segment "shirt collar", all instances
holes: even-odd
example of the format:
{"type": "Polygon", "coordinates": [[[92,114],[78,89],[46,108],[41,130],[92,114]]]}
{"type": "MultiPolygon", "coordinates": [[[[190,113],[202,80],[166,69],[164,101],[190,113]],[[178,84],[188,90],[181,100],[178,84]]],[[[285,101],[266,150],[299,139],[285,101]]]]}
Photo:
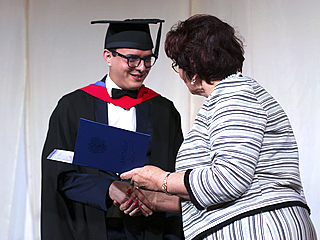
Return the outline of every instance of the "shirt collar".
{"type": "Polygon", "coordinates": [[[108,74],[105,81],[106,86],[108,94],[110,95],[108,96],[112,96],[112,88],[121,89],[121,88],[119,87],[111,80],[109,72],[108,74]]]}

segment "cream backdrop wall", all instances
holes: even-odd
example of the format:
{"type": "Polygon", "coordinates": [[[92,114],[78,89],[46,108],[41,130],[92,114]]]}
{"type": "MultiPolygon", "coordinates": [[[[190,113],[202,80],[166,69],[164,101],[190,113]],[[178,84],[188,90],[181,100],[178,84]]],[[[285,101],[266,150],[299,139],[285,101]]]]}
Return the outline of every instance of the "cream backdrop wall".
{"type": "MultiPolygon", "coordinates": [[[[0,12],[0,69],[1,95],[0,122],[2,129],[0,150],[1,162],[0,172],[2,179],[0,189],[1,208],[0,227],[0,239],[40,239],[40,158],[50,115],[58,100],[62,95],[101,78],[108,70],[102,58],[102,49],[106,26],[100,25],[90,25],[90,20],[101,19],[148,18],[161,18],[166,20],[163,30],[160,58],[152,70],[145,83],[154,90],[173,100],[181,114],[184,134],[190,129],[192,121],[202,102],[203,98],[191,96],[178,76],[170,69],[171,61],[164,56],[163,45],[165,34],[174,23],[196,13],[207,13],[215,15],[231,24],[241,33],[245,40],[246,59],[243,73],[257,79],[281,104],[289,116],[299,145],[301,175],[307,199],[312,211],[311,215],[318,233],[320,232],[320,190],[318,186],[320,166],[319,156],[320,116],[319,96],[320,90],[319,72],[320,68],[320,31],[320,0],[207,0],[147,0],[128,1],[94,0],[90,1],[80,0],[0,0],[1,5],[0,12]]],[[[153,26],[152,31],[155,37],[157,28],[153,26]]]]}

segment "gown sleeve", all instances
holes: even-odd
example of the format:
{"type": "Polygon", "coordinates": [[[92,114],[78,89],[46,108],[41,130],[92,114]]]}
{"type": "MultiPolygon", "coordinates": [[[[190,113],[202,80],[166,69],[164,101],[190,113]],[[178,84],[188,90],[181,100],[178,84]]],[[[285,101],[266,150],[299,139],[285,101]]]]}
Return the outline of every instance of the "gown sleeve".
{"type": "Polygon", "coordinates": [[[114,180],[118,180],[117,176],[110,173],[105,173],[98,170],[70,164],[53,161],[46,159],[50,152],[56,149],[74,151],[78,127],[80,118],[85,118],[89,120],[94,120],[94,114],[93,101],[86,99],[78,91],[63,97],[60,101],[50,117],[48,132],[43,151],[42,162],[42,212],[46,213],[45,209],[54,206],[64,205],[71,206],[70,204],[67,204],[68,200],[79,202],[101,209],[106,210],[106,203],[110,203],[111,200],[108,195],[108,190],[110,185],[114,180]],[[59,199],[53,203],[53,199],[59,199]]]}
{"type": "Polygon", "coordinates": [[[118,180],[118,178],[115,174],[107,172],[100,171],[100,175],[99,177],[89,174],[81,174],[74,172],[69,172],[60,174],[58,178],[58,191],[64,196],[71,200],[83,203],[93,207],[107,211],[107,208],[111,206],[112,202],[108,194],[108,190],[111,184],[114,180],[118,180]]]}

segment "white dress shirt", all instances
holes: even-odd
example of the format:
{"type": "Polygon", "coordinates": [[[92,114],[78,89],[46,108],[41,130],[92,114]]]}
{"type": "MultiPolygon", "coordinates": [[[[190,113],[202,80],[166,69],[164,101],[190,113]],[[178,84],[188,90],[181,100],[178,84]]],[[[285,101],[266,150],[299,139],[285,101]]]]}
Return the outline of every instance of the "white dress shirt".
{"type": "MultiPolygon", "coordinates": [[[[112,126],[132,131],[136,131],[136,109],[135,107],[131,107],[131,108],[127,110],[111,103],[108,103],[108,123],[111,127],[112,126]]],[[[112,97],[112,88],[115,88],[120,89],[111,79],[108,74],[106,78],[106,87],[109,95],[112,97]]]]}

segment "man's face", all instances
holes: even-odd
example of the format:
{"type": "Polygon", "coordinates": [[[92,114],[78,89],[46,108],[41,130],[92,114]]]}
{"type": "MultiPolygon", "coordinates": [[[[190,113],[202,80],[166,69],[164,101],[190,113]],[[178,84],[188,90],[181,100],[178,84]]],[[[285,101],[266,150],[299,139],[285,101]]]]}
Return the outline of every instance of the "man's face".
{"type": "MultiPolygon", "coordinates": [[[[142,60],[138,66],[134,68],[130,68],[127,63],[127,59],[119,56],[113,56],[109,50],[105,49],[103,53],[104,58],[108,65],[110,69],[110,77],[115,83],[119,87],[123,89],[131,90],[135,90],[141,87],[151,68],[146,68],[142,60]]],[[[143,50],[123,48],[118,48],[116,51],[125,56],[129,56],[133,55],[135,56],[144,57],[148,56],[152,54],[152,50],[143,50]]]]}

